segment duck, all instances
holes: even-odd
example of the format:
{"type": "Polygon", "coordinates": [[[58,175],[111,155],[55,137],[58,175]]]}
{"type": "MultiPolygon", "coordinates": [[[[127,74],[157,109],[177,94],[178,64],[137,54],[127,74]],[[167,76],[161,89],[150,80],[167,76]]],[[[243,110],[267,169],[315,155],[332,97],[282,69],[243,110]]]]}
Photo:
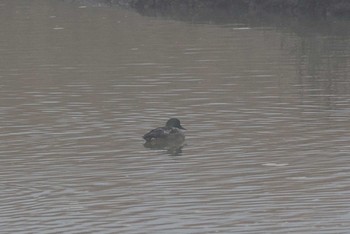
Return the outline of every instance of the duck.
{"type": "Polygon", "coordinates": [[[172,143],[179,142],[183,142],[185,138],[185,137],[184,133],[180,130],[186,130],[185,128],[181,126],[180,120],[176,118],[171,118],[165,123],[167,124],[163,127],[159,127],[150,131],[143,136],[143,139],[146,140],[146,143],[163,142],[174,142],[172,143]]]}

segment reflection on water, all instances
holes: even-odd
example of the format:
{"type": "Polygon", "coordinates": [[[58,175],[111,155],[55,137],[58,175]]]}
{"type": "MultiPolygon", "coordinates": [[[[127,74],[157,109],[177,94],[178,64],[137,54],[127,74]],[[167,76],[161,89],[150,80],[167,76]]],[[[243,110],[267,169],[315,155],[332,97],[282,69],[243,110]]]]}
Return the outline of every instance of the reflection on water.
{"type": "Polygon", "coordinates": [[[155,142],[149,141],[151,142],[145,142],[143,147],[155,150],[166,150],[168,154],[175,156],[181,155],[183,149],[185,145],[185,142],[173,142],[167,141],[155,142]]]}
{"type": "Polygon", "coordinates": [[[350,53],[348,35],[291,30],[287,28],[200,24],[145,17],[134,12],[117,8],[89,7],[57,1],[35,1],[15,0],[1,2],[0,69],[0,125],[1,230],[6,233],[33,232],[177,233],[345,233],[350,229],[349,177],[350,103],[349,88],[350,53]],[[173,116],[179,117],[186,125],[186,145],[182,147],[160,147],[155,150],[144,147],[143,134],[173,116]]]}

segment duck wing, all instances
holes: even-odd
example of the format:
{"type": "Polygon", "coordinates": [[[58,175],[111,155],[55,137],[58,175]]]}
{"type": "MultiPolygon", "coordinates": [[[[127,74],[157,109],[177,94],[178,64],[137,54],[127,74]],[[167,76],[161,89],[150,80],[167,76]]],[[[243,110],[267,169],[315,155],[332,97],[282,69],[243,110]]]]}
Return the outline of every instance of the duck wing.
{"type": "Polygon", "coordinates": [[[157,128],[152,130],[144,135],[143,138],[147,141],[149,141],[153,139],[162,138],[166,138],[169,133],[169,131],[172,129],[163,128],[165,127],[159,127],[161,128],[157,128]]]}

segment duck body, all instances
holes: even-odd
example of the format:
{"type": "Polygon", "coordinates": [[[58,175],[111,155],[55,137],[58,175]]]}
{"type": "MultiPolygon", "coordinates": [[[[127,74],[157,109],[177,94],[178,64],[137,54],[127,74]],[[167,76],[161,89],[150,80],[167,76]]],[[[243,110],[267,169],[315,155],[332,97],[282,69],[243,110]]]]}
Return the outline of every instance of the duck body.
{"type": "Polygon", "coordinates": [[[186,129],[181,126],[181,125],[179,120],[175,118],[170,118],[167,122],[165,127],[160,127],[152,130],[144,135],[143,137],[146,141],[147,142],[164,141],[183,142],[185,138],[185,136],[181,130],[179,129],[186,129]]]}

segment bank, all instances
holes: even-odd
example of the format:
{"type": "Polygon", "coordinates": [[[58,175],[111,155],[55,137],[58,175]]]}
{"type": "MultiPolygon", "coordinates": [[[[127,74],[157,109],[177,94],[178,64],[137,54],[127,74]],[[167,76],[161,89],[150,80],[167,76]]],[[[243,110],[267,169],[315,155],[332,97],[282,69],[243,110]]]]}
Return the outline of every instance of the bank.
{"type": "Polygon", "coordinates": [[[166,0],[104,0],[114,4],[118,4],[127,5],[140,11],[162,11],[160,12],[177,10],[186,11],[195,11],[207,9],[218,10],[223,10],[235,12],[239,9],[240,13],[259,14],[265,13],[282,14],[286,14],[292,16],[304,16],[306,15],[322,17],[350,17],[350,0],[166,0]]]}

